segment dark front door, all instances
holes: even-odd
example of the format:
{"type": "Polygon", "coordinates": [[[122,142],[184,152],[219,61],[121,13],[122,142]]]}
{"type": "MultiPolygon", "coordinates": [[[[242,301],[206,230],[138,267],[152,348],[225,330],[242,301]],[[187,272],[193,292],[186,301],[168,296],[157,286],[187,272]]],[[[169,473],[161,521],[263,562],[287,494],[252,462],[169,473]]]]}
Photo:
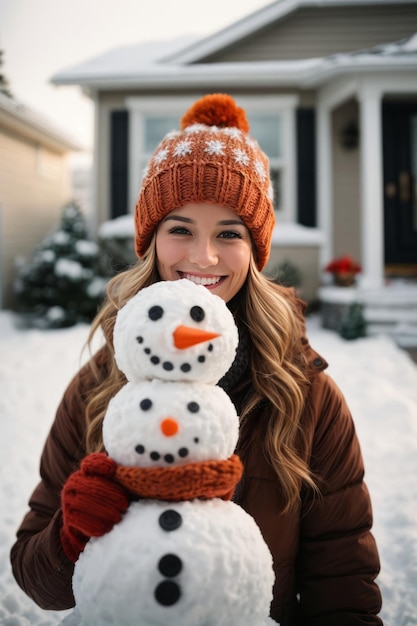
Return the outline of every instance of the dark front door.
{"type": "Polygon", "coordinates": [[[385,237],[385,265],[388,273],[408,275],[417,275],[417,101],[404,101],[400,102],[383,102],[383,136],[384,180],[384,215],[385,237]]]}

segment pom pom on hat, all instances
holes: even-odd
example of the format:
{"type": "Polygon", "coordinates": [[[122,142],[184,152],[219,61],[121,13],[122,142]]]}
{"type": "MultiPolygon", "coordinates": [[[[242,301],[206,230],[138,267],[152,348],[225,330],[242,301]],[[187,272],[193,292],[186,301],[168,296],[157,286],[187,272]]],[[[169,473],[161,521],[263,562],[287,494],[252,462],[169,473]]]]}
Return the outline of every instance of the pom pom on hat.
{"type": "Polygon", "coordinates": [[[251,234],[257,267],[261,269],[265,266],[269,256],[272,232],[275,222],[272,187],[269,174],[269,161],[255,140],[248,135],[249,126],[245,111],[237,105],[232,97],[226,94],[208,94],[194,103],[181,120],[181,129],[167,134],[156,149],[147,166],[136,206],[135,217],[136,236],[135,247],[139,259],[145,254],[157,225],[171,211],[189,203],[208,203],[221,205],[232,210],[241,217],[251,234]]]}
{"type": "Polygon", "coordinates": [[[249,124],[245,112],[242,108],[238,107],[232,97],[226,94],[210,94],[197,101],[181,119],[181,131],[194,124],[203,124],[207,126],[228,127],[235,127],[245,133],[249,133],[249,124]]]}

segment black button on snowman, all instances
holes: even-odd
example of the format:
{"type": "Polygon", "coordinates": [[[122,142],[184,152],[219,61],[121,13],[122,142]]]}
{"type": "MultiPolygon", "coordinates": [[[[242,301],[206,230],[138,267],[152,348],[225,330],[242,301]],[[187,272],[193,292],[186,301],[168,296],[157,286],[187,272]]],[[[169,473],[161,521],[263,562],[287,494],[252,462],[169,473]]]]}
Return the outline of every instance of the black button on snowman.
{"type": "Polygon", "coordinates": [[[236,475],[237,458],[234,453],[238,435],[238,417],[228,395],[215,384],[226,373],[234,359],[238,338],[233,318],[224,302],[205,288],[184,280],[161,282],[142,290],[119,311],[114,331],[114,346],[117,363],[129,382],[112,398],[103,422],[103,439],[107,454],[117,462],[120,482],[139,495],[139,500],[132,502],[122,521],[104,536],[90,540],[75,566],[73,587],[80,624],[118,626],[262,626],[275,623],[268,617],[274,579],[271,555],[253,518],[223,495],[222,490],[233,477],[232,488],[241,475],[236,475]]]}

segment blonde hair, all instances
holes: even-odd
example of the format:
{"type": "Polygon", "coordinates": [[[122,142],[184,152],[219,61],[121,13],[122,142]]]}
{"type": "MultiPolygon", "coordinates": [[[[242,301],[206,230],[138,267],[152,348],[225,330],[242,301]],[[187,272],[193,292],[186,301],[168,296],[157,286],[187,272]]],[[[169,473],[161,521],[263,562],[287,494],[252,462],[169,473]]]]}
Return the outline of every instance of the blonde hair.
{"type": "MultiPolygon", "coordinates": [[[[301,314],[290,301],[281,288],[260,273],[252,259],[245,285],[232,304],[238,323],[246,325],[250,338],[250,360],[252,391],[241,412],[241,423],[243,424],[253,408],[266,399],[269,403],[269,416],[264,445],[265,452],[276,473],[282,489],[285,511],[299,501],[301,488],[306,485],[315,490],[315,483],[304,457],[305,443],[300,423],[308,388],[308,381],[304,373],[307,366],[303,353],[301,341],[304,330],[301,314]]],[[[87,429],[86,444],[88,452],[103,450],[101,427],[108,403],[127,380],[117,367],[114,357],[112,340],[114,324],[118,310],[136,293],[142,288],[160,280],[156,267],[155,235],[142,261],[109,281],[106,302],[93,323],[89,338],[90,346],[94,335],[101,328],[105,341],[105,370],[100,370],[94,358],[90,360],[91,374],[97,383],[87,399],[86,412],[87,429]]]]}
{"type": "Polygon", "coordinates": [[[284,498],[286,511],[300,499],[302,485],[308,486],[317,493],[316,484],[305,459],[306,442],[301,420],[309,387],[309,382],[306,376],[308,365],[302,345],[302,340],[304,333],[304,322],[301,310],[297,309],[296,297],[289,299],[287,289],[278,286],[258,271],[255,265],[251,263],[248,275],[245,297],[243,303],[243,312],[253,348],[251,352],[251,364],[253,393],[243,410],[241,420],[245,418],[256,405],[266,399],[269,401],[269,415],[264,444],[265,452],[279,480],[284,498]]]}

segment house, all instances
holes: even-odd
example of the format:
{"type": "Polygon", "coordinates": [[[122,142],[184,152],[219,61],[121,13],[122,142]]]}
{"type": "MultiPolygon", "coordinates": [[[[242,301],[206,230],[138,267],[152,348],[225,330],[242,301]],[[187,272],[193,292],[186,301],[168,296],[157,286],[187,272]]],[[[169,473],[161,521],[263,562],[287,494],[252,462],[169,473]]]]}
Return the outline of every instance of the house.
{"type": "Polygon", "coordinates": [[[16,277],[16,260],[20,257],[27,258],[53,228],[59,220],[63,205],[71,199],[70,172],[68,162],[68,156],[71,151],[80,149],[78,145],[52,126],[47,120],[16,101],[0,93],[0,309],[13,309],[16,304],[13,289],[13,283],[16,277]]]}
{"type": "Polygon", "coordinates": [[[268,272],[285,259],[297,265],[303,275],[302,294],[307,300],[339,298],[337,290],[322,286],[329,278],[322,272],[329,259],[349,253],[363,266],[358,289],[343,292],[342,299],[359,299],[368,305],[368,314],[380,328],[417,324],[417,234],[417,0],[278,0],[211,36],[189,42],[181,41],[139,45],[117,50],[60,72],[51,79],[56,84],[77,84],[94,99],[96,109],[95,168],[96,224],[133,211],[145,163],[159,140],[170,129],[178,126],[178,118],[200,94],[223,91],[232,94],[248,114],[251,130],[269,156],[275,189],[277,223],[268,272]],[[386,305],[394,300],[398,308],[386,318],[386,305]],[[405,281],[406,288],[399,287],[399,280],[405,281]],[[390,289],[395,284],[395,297],[390,289]]]}

